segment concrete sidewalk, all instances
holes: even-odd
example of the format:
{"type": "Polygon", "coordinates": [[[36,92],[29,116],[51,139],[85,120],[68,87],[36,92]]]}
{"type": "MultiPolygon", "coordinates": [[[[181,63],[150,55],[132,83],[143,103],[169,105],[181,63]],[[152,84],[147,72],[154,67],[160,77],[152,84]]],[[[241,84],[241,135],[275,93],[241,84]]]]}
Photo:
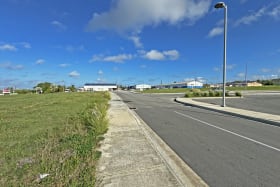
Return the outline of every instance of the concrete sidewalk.
{"type": "Polygon", "coordinates": [[[218,105],[202,102],[192,100],[194,99],[188,98],[176,98],[175,100],[180,103],[184,104],[198,107],[215,111],[222,112],[228,114],[237,116],[253,120],[257,121],[262,122],[268,123],[276,126],[280,126],[280,116],[278,115],[271,114],[253,111],[236,108],[228,107],[222,107],[218,105]]]}
{"type": "Polygon", "coordinates": [[[207,186],[207,184],[188,167],[169,147],[139,118],[135,112],[130,110],[127,106],[116,94],[112,93],[111,95],[110,108],[108,112],[109,118],[109,130],[105,135],[105,139],[101,144],[100,150],[102,151],[102,155],[98,163],[96,173],[96,186],[141,187],[164,187],[168,186],[172,187],[179,186],[207,186]]]}

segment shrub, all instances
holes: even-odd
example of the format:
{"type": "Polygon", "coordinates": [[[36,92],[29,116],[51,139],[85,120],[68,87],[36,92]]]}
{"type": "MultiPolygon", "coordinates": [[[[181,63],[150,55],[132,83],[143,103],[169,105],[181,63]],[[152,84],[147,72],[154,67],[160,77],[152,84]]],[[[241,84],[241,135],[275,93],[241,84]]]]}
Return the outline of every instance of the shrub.
{"type": "Polygon", "coordinates": [[[196,97],[200,97],[201,95],[201,93],[199,92],[193,92],[193,96],[196,97]]]}
{"type": "Polygon", "coordinates": [[[214,97],[214,92],[213,91],[209,91],[209,97],[214,97]]]}
{"type": "Polygon", "coordinates": [[[208,97],[209,94],[207,92],[203,92],[201,95],[201,96],[206,97],[208,97]]]}
{"type": "Polygon", "coordinates": [[[242,96],[241,92],[235,92],[235,96],[240,97],[242,96]]]}
{"type": "Polygon", "coordinates": [[[222,92],[218,92],[218,91],[213,94],[217,97],[218,97],[222,96],[222,92]]]}
{"type": "Polygon", "coordinates": [[[192,93],[188,92],[185,94],[185,97],[190,98],[188,97],[192,97],[192,93]]]}

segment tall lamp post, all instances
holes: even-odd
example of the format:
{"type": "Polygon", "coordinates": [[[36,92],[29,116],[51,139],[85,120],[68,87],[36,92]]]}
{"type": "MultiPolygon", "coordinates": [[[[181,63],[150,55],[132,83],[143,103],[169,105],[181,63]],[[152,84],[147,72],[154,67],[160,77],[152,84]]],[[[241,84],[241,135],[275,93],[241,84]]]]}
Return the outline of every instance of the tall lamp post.
{"type": "Polygon", "coordinates": [[[218,9],[220,8],[224,8],[224,49],[223,66],[223,98],[222,107],[226,107],[225,97],[226,77],[226,52],[227,44],[226,46],[227,42],[227,6],[224,2],[220,2],[218,3],[214,6],[214,7],[218,9]]]}

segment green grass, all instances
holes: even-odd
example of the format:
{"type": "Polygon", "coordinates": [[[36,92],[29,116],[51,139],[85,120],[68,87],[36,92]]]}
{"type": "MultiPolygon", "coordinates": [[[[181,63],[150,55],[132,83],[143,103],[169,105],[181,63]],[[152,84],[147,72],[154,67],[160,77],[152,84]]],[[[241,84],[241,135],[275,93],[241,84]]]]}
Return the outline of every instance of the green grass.
{"type": "Polygon", "coordinates": [[[37,95],[33,94],[25,95],[0,96],[0,186],[94,186],[95,163],[101,153],[96,150],[99,140],[102,139],[102,134],[106,132],[108,123],[106,112],[108,107],[109,93],[61,93],[57,94],[47,94],[37,95]],[[39,174],[48,173],[50,175],[40,181],[39,174]]]}

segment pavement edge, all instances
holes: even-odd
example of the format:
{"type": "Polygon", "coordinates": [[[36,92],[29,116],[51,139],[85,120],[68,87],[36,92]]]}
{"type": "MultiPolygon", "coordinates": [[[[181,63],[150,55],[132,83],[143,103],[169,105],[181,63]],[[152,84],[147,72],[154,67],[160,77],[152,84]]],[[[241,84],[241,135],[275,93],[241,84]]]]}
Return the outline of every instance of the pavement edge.
{"type": "Polygon", "coordinates": [[[266,119],[264,119],[257,117],[247,115],[233,112],[226,111],[213,108],[208,107],[201,104],[190,103],[178,100],[178,98],[175,98],[174,100],[175,102],[190,106],[205,109],[210,110],[216,112],[222,113],[234,116],[251,120],[255,121],[260,122],[266,123],[271,125],[280,127],[280,123],[278,122],[266,119]]]}
{"type": "Polygon", "coordinates": [[[151,128],[139,117],[137,113],[131,110],[127,107],[128,111],[132,114],[137,122],[137,123],[143,131],[146,137],[154,148],[156,150],[172,173],[183,186],[208,187],[208,186],[186,163],[168,146],[151,128]]]}

